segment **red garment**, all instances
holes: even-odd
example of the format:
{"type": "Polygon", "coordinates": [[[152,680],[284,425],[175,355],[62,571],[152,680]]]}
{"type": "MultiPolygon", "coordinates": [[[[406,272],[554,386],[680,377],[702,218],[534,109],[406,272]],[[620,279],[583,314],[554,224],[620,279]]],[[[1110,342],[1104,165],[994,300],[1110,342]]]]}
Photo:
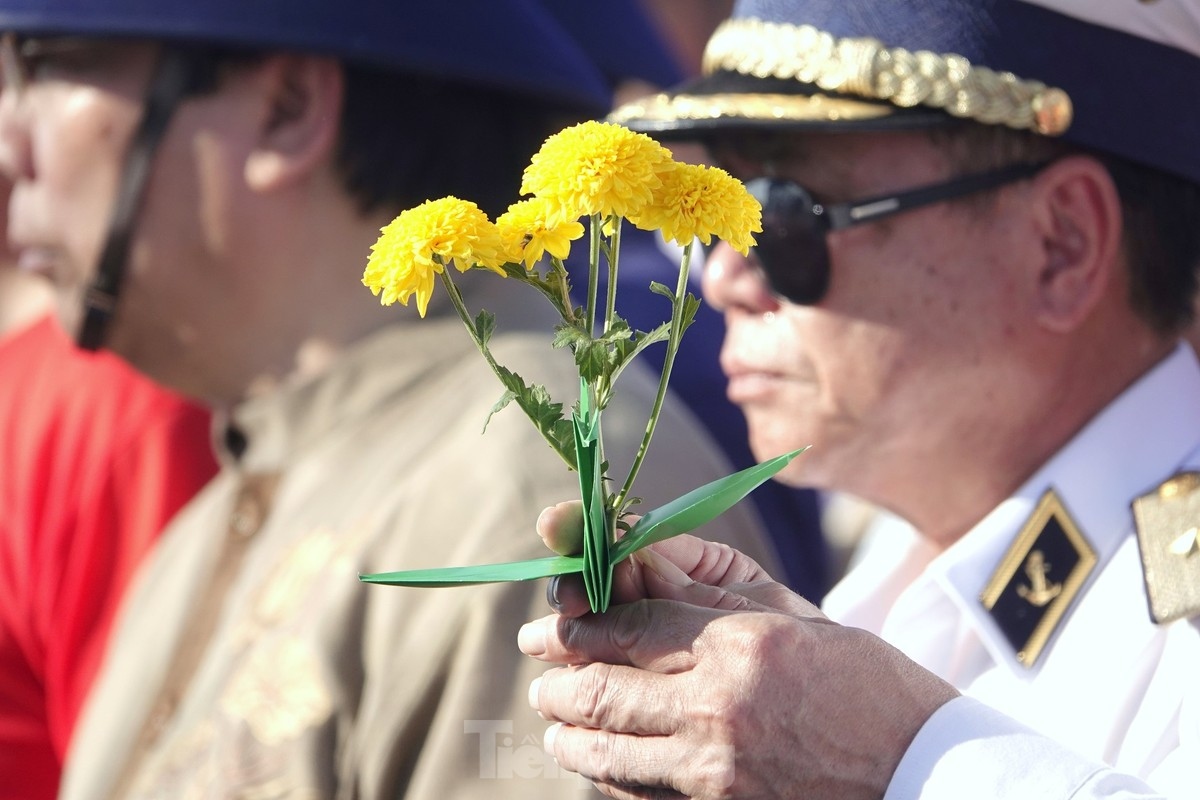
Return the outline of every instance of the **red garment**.
{"type": "Polygon", "coordinates": [[[62,762],[76,718],[99,663],[113,616],[133,569],[169,519],[216,471],[206,411],[147,381],[113,355],[78,352],[57,324],[48,318],[0,342],[0,798],[53,798],[57,792],[62,762]]]}

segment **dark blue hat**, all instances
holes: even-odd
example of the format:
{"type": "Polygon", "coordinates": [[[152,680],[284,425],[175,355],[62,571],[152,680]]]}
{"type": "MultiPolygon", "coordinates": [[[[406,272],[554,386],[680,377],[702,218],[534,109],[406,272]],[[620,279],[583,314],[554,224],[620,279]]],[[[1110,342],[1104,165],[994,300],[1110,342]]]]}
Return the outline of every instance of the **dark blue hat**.
{"type": "Polygon", "coordinates": [[[713,35],[706,51],[703,77],[672,92],[622,107],[611,118],[643,131],[680,137],[725,129],[895,129],[943,124],[959,119],[1028,130],[1126,158],[1200,183],[1200,4],[1195,0],[739,0],[732,16],[713,35]]]}
{"type": "Polygon", "coordinates": [[[627,79],[638,79],[659,87],[669,87],[686,78],[683,69],[671,54],[659,31],[648,18],[639,0],[602,0],[601,4],[590,0],[538,0],[556,19],[575,42],[581,46],[609,82],[614,86],[627,79]]]}
{"type": "Polygon", "coordinates": [[[355,62],[479,83],[563,103],[597,114],[610,109],[612,82],[631,76],[668,86],[680,78],[655,30],[632,0],[623,0],[614,6],[549,0],[389,0],[0,0],[0,29],[22,33],[65,33],[81,35],[146,37],[325,53],[355,62]],[[630,46],[621,45],[623,35],[629,37],[630,46]]]}

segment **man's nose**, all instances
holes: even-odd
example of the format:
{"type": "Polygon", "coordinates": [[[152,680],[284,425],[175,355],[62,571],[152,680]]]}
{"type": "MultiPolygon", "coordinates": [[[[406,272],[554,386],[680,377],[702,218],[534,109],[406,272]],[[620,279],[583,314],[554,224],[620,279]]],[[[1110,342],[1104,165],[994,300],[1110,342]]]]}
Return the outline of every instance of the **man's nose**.
{"type": "Polygon", "coordinates": [[[743,256],[726,243],[720,242],[708,254],[705,264],[702,283],[703,293],[707,302],[719,311],[739,310],[751,313],[765,313],[779,308],[781,301],[772,293],[761,269],[753,262],[753,249],[748,256],[743,256]]]}

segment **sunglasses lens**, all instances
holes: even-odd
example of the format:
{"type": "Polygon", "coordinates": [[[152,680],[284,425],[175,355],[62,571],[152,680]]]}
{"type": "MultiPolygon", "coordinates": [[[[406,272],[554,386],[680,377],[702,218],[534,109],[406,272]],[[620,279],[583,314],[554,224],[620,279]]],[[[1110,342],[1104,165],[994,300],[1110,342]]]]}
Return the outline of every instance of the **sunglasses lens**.
{"type": "Polygon", "coordinates": [[[757,244],[751,252],[776,293],[795,303],[809,305],[819,302],[827,290],[829,282],[829,257],[822,219],[813,213],[814,203],[808,192],[795,183],[768,178],[758,178],[747,183],[747,189],[763,206],[763,232],[756,235],[757,244]]]}

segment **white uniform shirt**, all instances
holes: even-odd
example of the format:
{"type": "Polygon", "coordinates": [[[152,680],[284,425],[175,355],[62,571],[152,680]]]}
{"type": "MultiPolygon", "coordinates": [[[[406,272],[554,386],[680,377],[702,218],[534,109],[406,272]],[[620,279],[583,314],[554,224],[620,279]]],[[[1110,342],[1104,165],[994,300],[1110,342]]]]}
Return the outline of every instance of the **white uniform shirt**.
{"type": "Polygon", "coordinates": [[[824,609],[835,621],[872,631],[963,691],[965,696],[946,705],[927,722],[910,747],[889,788],[886,799],[1001,798],[1200,797],[1200,628],[1194,618],[1156,626],[1149,614],[1130,503],[1177,472],[1200,465],[1200,365],[1190,349],[1183,345],[1113,402],[1016,492],[953,546],[938,555],[908,524],[894,518],[883,521],[858,565],[827,597],[824,609]],[[1032,668],[1024,666],[979,597],[1043,493],[1053,488],[1099,560],[1032,668]]]}

